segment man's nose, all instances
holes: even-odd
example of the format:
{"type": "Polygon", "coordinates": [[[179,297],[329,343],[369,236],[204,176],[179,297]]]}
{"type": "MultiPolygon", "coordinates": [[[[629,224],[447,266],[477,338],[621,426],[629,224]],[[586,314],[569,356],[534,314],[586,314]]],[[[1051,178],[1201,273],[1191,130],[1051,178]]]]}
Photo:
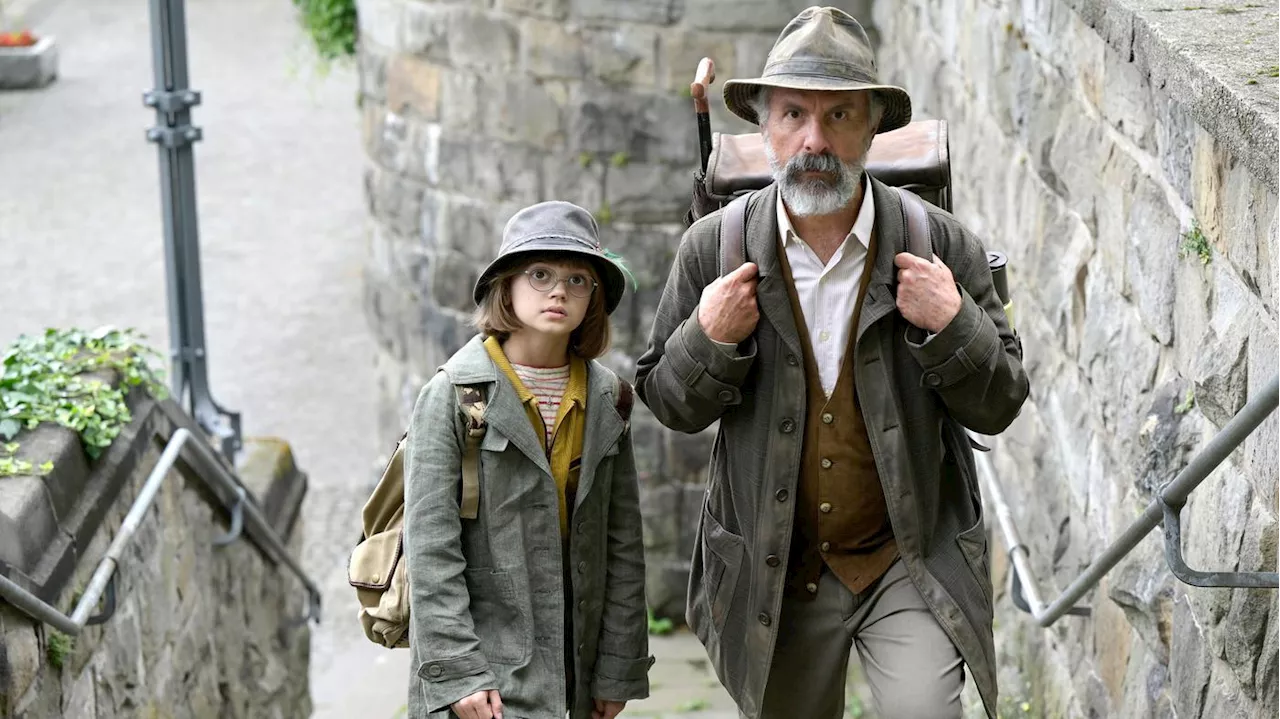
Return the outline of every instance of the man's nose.
{"type": "Polygon", "coordinates": [[[803,128],[804,151],[813,155],[820,155],[830,150],[830,144],[826,136],[826,131],[818,117],[812,115],[806,122],[803,128]]]}

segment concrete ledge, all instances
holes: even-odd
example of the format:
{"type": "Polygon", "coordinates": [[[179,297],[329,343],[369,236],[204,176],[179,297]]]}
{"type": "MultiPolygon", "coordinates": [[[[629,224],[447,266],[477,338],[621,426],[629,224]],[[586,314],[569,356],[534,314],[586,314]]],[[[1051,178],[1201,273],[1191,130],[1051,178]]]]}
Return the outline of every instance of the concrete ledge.
{"type": "Polygon", "coordinates": [[[1278,187],[1276,158],[1280,148],[1278,81],[1274,75],[1280,43],[1277,38],[1277,15],[1275,2],[1241,2],[1237,0],[1198,0],[1194,4],[1176,0],[1065,0],[1105,41],[1149,75],[1153,87],[1160,88],[1186,107],[1197,122],[1214,136],[1257,177],[1275,191],[1278,187]]]}
{"type": "MultiPolygon", "coordinates": [[[[47,602],[57,600],[82,559],[95,563],[100,557],[86,554],[114,504],[130,505],[135,498],[119,496],[130,477],[149,474],[153,467],[143,463],[151,450],[161,448],[178,428],[185,427],[201,442],[205,434],[181,408],[170,400],[159,402],[137,388],[126,399],[134,418],[98,460],[90,464],[75,433],[53,425],[19,433],[20,456],[37,464],[53,459],[54,471],[43,477],[16,477],[0,480],[0,572],[47,602]]],[[[280,535],[287,540],[306,492],[307,476],[296,467],[288,443],[278,439],[246,439],[239,475],[249,496],[280,535]]],[[[190,449],[186,449],[174,468],[189,477],[213,471],[190,449]]],[[[188,487],[201,492],[211,504],[223,508],[234,499],[230,492],[209,489],[203,482],[188,482],[188,487]]],[[[246,539],[262,539],[246,525],[246,539]]],[[[277,560],[267,552],[261,552],[270,564],[277,560]]],[[[229,522],[229,514],[223,511],[224,522],[229,522]]]]}
{"type": "Polygon", "coordinates": [[[46,86],[56,79],[58,67],[58,49],[53,37],[45,37],[36,41],[34,45],[27,47],[0,47],[0,89],[34,89],[46,86]]]}

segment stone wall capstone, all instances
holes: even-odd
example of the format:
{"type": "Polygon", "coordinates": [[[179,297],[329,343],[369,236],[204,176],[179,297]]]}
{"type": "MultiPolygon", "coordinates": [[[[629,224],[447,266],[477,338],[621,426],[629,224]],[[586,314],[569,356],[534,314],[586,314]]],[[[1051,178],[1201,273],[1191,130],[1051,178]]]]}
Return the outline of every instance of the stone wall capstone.
{"type": "MultiPolygon", "coordinates": [[[[371,217],[368,261],[365,268],[366,312],[379,346],[379,436],[399,437],[421,385],[470,336],[471,288],[484,264],[495,254],[505,222],[519,208],[551,198],[574,202],[595,213],[605,247],[624,255],[639,284],[613,315],[614,350],[604,361],[630,380],[641,353],[682,231],[698,157],[697,130],[688,88],[699,60],[706,55],[716,60],[718,80],[757,74],[779,31],[806,3],[765,0],[360,0],[361,97],[368,162],[365,184],[371,217]]],[[[688,565],[701,504],[711,433],[685,437],[665,430],[639,405],[633,425],[645,520],[650,604],[660,616],[683,618],[688,565]]],[[[717,131],[752,132],[717,100],[712,107],[712,124],[717,131]]],[[[864,16],[871,0],[836,3],[864,16]]]]}
{"type": "MultiPolygon", "coordinates": [[[[1274,177],[1259,165],[1274,140],[1276,82],[1265,70],[1277,54],[1275,6],[1217,3],[1135,10],[1136,3],[1097,1],[908,0],[875,4],[882,74],[911,91],[916,111],[949,120],[956,215],[989,243],[1009,254],[1011,285],[1033,390],[1028,404],[991,453],[1046,597],[1051,600],[1121,533],[1205,442],[1277,374],[1277,195],[1274,177]],[[1258,55],[1245,58],[1206,49],[1204,34],[1249,40],[1258,55]],[[1272,123],[1241,134],[1238,128],[1266,108],[1270,96],[1272,123]],[[1182,42],[1184,29],[1197,22],[1200,42],[1182,42]],[[1234,117],[1237,131],[1212,133],[1234,117]]],[[[1199,589],[1180,584],[1167,570],[1158,529],[1086,598],[1092,618],[1066,617],[1045,632],[1013,608],[1006,591],[1009,567],[998,528],[990,521],[1003,709],[1016,717],[1024,700],[1034,715],[1049,717],[1269,717],[1277,712],[1275,592],[1264,590],[1199,589]]],[[[1277,420],[1273,415],[1191,497],[1182,518],[1187,564],[1200,569],[1276,570],[1277,420]]]]}

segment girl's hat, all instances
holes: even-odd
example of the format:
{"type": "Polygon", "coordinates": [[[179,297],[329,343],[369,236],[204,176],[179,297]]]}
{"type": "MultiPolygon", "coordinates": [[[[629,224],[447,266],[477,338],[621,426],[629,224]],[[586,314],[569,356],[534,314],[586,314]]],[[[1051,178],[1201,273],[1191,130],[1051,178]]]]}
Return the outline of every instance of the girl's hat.
{"type": "Polygon", "coordinates": [[[506,223],[498,255],[479,276],[474,289],[474,299],[477,304],[482,303],[491,282],[511,267],[520,263],[532,254],[563,253],[588,260],[595,268],[601,280],[606,312],[611,314],[618,305],[625,290],[625,271],[619,264],[616,256],[604,249],[598,240],[598,226],[593,216],[583,208],[565,201],[549,201],[536,204],[519,211],[506,223]]]}

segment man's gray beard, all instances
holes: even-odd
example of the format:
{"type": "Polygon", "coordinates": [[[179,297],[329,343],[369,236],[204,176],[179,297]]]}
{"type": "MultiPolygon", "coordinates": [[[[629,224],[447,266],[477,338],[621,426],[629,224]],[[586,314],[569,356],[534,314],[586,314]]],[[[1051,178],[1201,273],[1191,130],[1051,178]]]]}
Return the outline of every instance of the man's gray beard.
{"type": "Polygon", "coordinates": [[[783,167],[769,143],[765,137],[764,148],[775,180],[778,184],[788,211],[795,216],[804,217],[834,214],[846,208],[852,199],[865,168],[865,161],[847,162],[828,154],[820,156],[801,154],[795,156],[783,167]],[[800,172],[806,169],[815,169],[835,175],[835,183],[822,179],[801,179],[800,172]]]}

